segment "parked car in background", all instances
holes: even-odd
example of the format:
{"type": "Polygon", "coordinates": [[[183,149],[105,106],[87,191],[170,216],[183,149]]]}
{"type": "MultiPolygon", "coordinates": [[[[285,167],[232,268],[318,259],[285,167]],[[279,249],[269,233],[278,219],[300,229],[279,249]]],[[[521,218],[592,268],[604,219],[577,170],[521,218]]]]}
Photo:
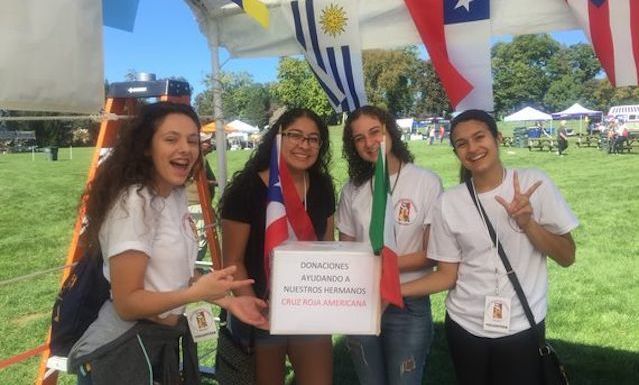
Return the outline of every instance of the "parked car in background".
{"type": "Polygon", "coordinates": [[[620,105],[618,106],[612,106],[609,111],[608,114],[609,117],[613,117],[623,122],[628,130],[629,134],[629,138],[634,139],[639,137],[639,105],[620,105]]]}

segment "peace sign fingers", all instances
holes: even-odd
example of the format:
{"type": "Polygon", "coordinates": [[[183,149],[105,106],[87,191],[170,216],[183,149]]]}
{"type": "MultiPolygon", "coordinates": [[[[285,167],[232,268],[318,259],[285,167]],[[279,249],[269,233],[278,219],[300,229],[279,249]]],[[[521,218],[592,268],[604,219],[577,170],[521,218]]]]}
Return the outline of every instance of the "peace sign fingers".
{"type": "Polygon", "coordinates": [[[512,200],[508,202],[502,196],[495,196],[495,198],[504,208],[507,212],[508,216],[512,218],[516,221],[520,228],[524,228],[530,221],[533,211],[532,206],[530,202],[530,198],[534,192],[538,189],[542,182],[541,180],[534,183],[522,193],[517,171],[514,171],[513,178],[513,186],[514,192],[512,200]]]}
{"type": "Polygon", "coordinates": [[[529,199],[531,196],[537,189],[542,183],[542,181],[538,181],[534,183],[523,195],[527,196],[529,199]]]}

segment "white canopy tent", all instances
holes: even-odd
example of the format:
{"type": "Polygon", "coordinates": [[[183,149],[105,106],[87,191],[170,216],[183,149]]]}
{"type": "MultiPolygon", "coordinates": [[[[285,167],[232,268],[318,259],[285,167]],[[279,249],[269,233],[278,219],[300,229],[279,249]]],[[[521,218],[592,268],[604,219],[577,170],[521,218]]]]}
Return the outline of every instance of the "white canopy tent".
{"type": "Polygon", "coordinates": [[[553,115],[566,116],[572,116],[570,115],[578,116],[591,115],[602,114],[602,111],[591,110],[583,106],[578,103],[576,103],[564,110],[559,112],[553,113],[553,115]]]}
{"type": "MultiPolygon", "coordinates": [[[[229,50],[232,57],[263,57],[293,55],[302,54],[284,14],[278,10],[284,4],[288,4],[292,0],[261,0],[270,8],[270,25],[268,30],[264,30],[261,26],[242,11],[239,7],[224,0],[184,0],[191,6],[203,32],[211,44],[215,42],[229,50]]],[[[580,27],[565,1],[549,0],[491,0],[491,30],[493,36],[526,34],[575,29],[580,27]]],[[[414,44],[422,44],[421,40],[403,0],[360,0],[359,15],[359,25],[363,49],[382,48],[394,48],[414,44]]],[[[336,3],[355,0],[335,0],[336,3]]]]}
{"type": "Polygon", "coordinates": [[[579,103],[576,103],[571,106],[563,111],[557,112],[552,114],[554,118],[558,119],[562,119],[579,118],[579,134],[581,134],[583,129],[583,125],[584,117],[586,120],[590,116],[599,116],[602,121],[603,119],[603,112],[589,109],[580,105],[579,103]]]}
{"type": "Polygon", "coordinates": [[[508,122],[523,121],[552,121],[552,115],[548,114],[528,106],[512,114],[505,117],[504,121],[508,122]]]}
{"type": "Polygon", "coordinates": [[[230,127],[236,132],[249,133],[247,134],[259,132],[258,128],[251,125],[240,120],[235,120],[227,124],[227,126],[230,127]]]}

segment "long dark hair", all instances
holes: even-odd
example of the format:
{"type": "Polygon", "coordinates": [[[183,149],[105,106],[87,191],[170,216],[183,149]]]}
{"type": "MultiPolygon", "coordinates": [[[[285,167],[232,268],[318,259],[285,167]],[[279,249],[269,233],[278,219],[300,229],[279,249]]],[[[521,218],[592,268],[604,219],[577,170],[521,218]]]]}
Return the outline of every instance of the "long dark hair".
{"type": "Polygon", "coordinates": [[[295,108],[284,112],[262,137],[261,142],[249,158],[243,169],[238,171],[234,174],[232,179],[225,189],[220,201],[220,212],[222,212],[227,196],[232,195],[235,188],[243,188],[254,176],[258,172],[263,171],[269,168],[272,146],[278,132],[287,128],[293,124],[297,119],[305,117],[314,121],[318,128],[321,141],[317,160],[308,170],[309,178],[324,178],[332,182],[329,172],[329,167],[331,160],[329,132],[326,124],[316,113],[309,109],[303,108],[295,108]]]}
{"type": "Polygon", "coordinates": [[[371,178],[374,173],[374,169],[375,165],[361,158],[357,152],[353,138],[353,123],[362,116],[367,116],[376,119],[382,123],[385,127],[390,136],[392,144],[391,153],[404,163],[411,163],[415,160],[413,154],[408,150],[407,146],[401,139],[402,133],[394,118],[390,113],[383,109],[378,107],[367,105],[356,109],[349,115],[345,123],[343,134],[343,147],[342,152],[344,157],[348,163],[348,175],[355,185],[359,186],[371,178]]]}
{"type": "MultiPolygon", "coordinates": [[[[159,102],[143,106],[135,120],[121,129],[116,143],[110,153],[97,169],[94,179],[88,186],[83,195],[88,223],[86,228],[84,241],[88,250],[96,252],[99,248],[98,234],[107,214],[122,193],[127,190],[130,186],[139,185],[138,193],[143,187],[151,187],[154,179],[154,165],[150,153],[152,139],[157,129],[169,114],[181,114],[190,117],[200,130],[199,118],[193,109],[188,105],[169,102],[159,102]]],[[[195,164],[202,163],[200,152],[195,164]]]]}
{"type": "MultiPolygon", "coordinates": [[[[484,123],[488,128],[492,136],[497,140],[499,135],[497,125],[495,119],[490,114],[483,110],[471,109],[463,112],[458,115],[451,121],[450,136],[450,142],[453,147],[454,151],[456,150],[453,138],[453,132],[457,125],[463,122],[474,120],[484,123]]],[[[460,182],[462,183],[471,178],[471,172],[462,165],[460,167],[460,182]]]]}

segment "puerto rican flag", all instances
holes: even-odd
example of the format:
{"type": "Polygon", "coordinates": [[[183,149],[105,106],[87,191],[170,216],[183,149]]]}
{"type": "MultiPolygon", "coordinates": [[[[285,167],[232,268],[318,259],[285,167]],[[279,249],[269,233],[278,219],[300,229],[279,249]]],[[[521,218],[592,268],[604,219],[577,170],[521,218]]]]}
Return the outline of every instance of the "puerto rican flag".
{"type": "Polygon", "coordinates": [[[613,86],[625,86],[638,85],[639,71],[639,1],[635,0],[566,0],[588,37],[600,62],[613,86]]]}
{"type": "Polygon", "coordinates": [[[329,0],[299,0],[282,7],[283,12],[295,34],[296,39],[318,81],[326,93],[331,104],[336,112],[348,112],[367,104],[363,75],[361,48],[361,37],[359,33],[358,14],[358,0],[353,0],[336,2],[329,0]]]}
{"type": "Polygon", "coordinates": [[[445,90],[454,108],[458,111],[474,108],[490,111],[494,109],[492,86],[490,35],[491,31],[490,18],[490,0],[404,0],[445,90]]]}
{"type": "Polygon", "coordinates": [[[270,282],[271,256],[273,249],[287,240],[297,240],[312,241],[317,240],[316,234],[311,221],[301,200],[298,195],[285,162],[281,156],[281,136],[279,133],[273,143],[269,169],[269,181],[267,198],[264,252],[264,266],[267,282],[270,282]]]}

